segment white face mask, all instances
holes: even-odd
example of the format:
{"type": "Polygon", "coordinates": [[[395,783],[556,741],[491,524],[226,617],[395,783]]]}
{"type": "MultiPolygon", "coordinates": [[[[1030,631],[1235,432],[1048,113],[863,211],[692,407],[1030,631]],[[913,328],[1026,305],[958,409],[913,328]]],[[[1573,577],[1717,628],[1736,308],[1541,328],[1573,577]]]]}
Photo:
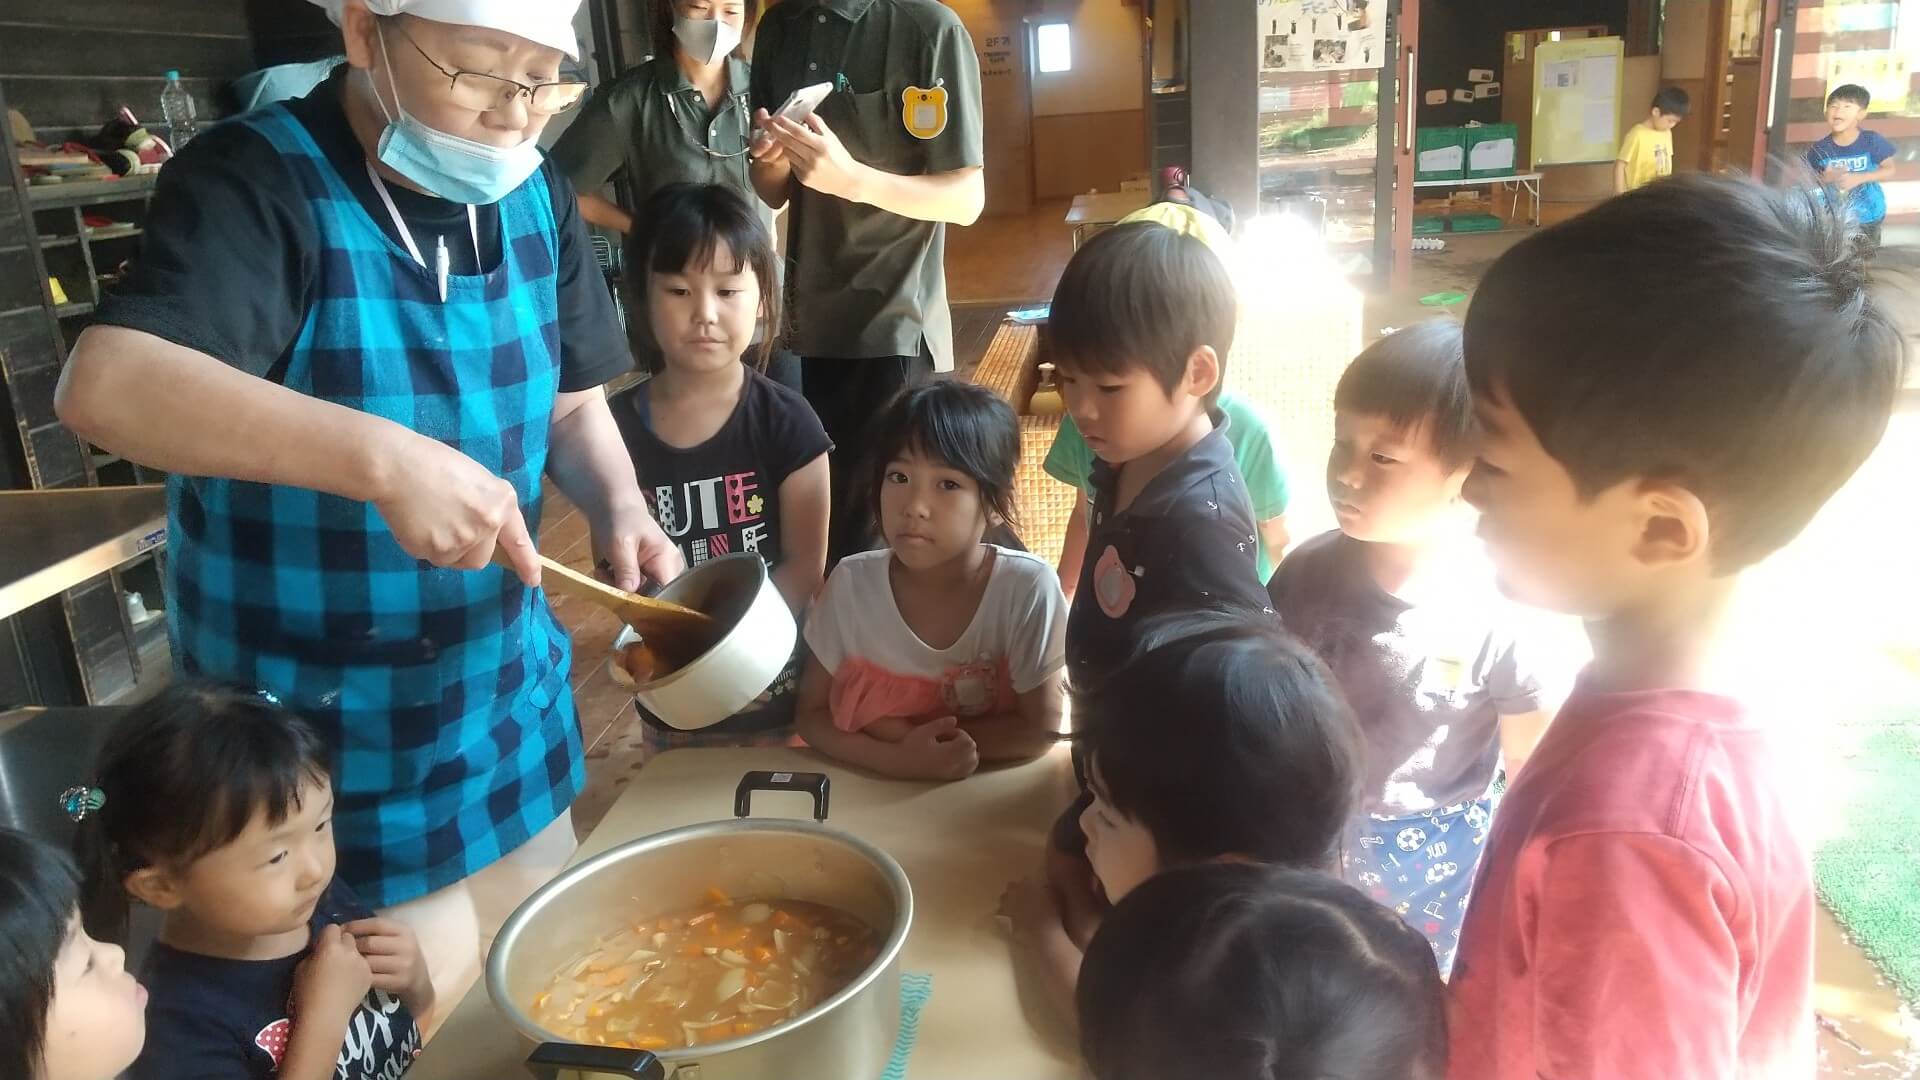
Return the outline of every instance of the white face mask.
{"type": "Polygon", "coordinates": [[[733,51],[742,41],[740,29],[719,18],[692,19],[676,15],[673,24],[673,32],[680,45],[692,59],[703,65],[712,64],[733,51]]]}
{"type": "MultiPolygon", "coordinates": [[[[377,159],[432,194],[452,201],[474,205],[492,205],[521,185],[540,165],[541,157],[535,138],[510,147],[498,147],[459,137],[432,127],[412,116],[400,105],[395,87],[394,112],[389,113],[370,70],[367,75],[387,124],[377,148],[377,159]]],[[[383,60],[388,55],[383,33],[380,37],[383,60]]],[[[391,87],[391,60],[386,60],[391,87]]]]}

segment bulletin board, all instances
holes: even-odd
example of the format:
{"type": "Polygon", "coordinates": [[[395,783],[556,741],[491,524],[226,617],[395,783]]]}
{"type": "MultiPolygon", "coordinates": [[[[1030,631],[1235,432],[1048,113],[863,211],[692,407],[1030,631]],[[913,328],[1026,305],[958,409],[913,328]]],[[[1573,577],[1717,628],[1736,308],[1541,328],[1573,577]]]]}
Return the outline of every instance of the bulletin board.
{"type": "Polygon", "coordinates": [[[1620,37],[1605,37],[1541,42],[1534,55],[1531,166],[1604,163],[1615,160],[1618,147],[1625,47],[1620,37]]]}

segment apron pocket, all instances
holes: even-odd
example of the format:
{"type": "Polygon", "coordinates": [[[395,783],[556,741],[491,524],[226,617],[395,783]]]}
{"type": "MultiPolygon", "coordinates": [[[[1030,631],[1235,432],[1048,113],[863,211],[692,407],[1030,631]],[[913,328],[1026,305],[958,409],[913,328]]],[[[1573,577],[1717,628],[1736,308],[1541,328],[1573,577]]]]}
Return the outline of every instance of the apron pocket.
{"type": "Polygon", "coordinates": [[[295,661],[299,683],[287,702],[290,706],[333,721],[340,756],[334,780],[342,794],[376,794],[418,788],[435,765],[446,719],[443,674],[437,647],[419,638],[399,641],[286,639],[274,650],[295,661]]]}

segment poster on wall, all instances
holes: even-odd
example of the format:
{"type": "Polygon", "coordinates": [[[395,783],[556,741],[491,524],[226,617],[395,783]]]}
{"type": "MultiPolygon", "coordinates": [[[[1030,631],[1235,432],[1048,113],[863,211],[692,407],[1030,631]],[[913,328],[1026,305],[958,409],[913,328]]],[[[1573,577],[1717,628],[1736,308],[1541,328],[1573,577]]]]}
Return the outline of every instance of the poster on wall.
{"type": "Polygon", "coordinates": [[[1385,64],[1385,0],[1258,0],[1260,65],[1263,72],[1307,72],[1374,69],[1385,64]]]}
{"type": "Polygon", "coordinates": [[[1535,53],[1532,118],[1532,166],[1612,162],[1619,143],[1624,46],[1621,38],[1606,37],[1540,43],[1535,53]]]}

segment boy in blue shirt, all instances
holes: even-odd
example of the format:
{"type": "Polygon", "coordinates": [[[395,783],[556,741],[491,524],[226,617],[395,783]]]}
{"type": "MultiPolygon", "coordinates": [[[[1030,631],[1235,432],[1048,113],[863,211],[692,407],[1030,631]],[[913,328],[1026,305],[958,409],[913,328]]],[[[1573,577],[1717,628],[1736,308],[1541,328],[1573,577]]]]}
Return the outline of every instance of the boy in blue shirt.
{"type": "Polygon", "coordinates": [[[1854,83],[1837,87],[1827,98],[1827,119],[1832,133],[1810,147],[1805,158],[1823,185],[1845,197],[1852,216],[1863,232],[1866,251],[1870,254],[1880,245],[1882,225],[1887,209],[1882,183],[1894,179],[1897,170],[1892,160],[1898,151],[1887,138],[1861,126],[1872,100],[1868,90],[1854,83]]]}

